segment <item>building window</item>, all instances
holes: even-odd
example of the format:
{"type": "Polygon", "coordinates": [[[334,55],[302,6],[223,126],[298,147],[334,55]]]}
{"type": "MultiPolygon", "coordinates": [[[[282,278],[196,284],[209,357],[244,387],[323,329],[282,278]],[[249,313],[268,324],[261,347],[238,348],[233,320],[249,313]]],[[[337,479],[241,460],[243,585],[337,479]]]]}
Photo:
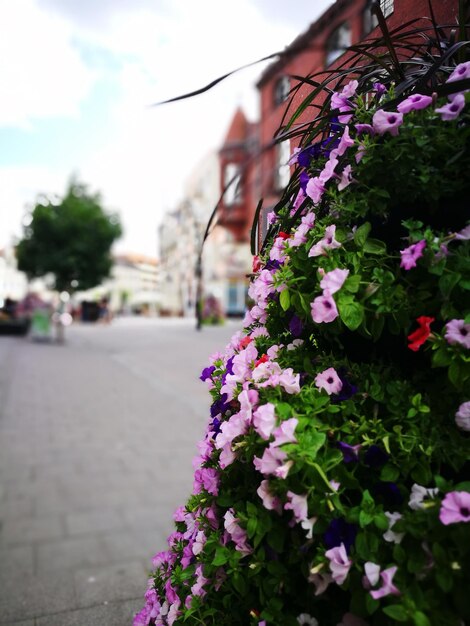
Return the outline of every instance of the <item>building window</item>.
{"type": "Polygon", "coordinates": [[[345,22],[332,32],[327,42],[326,51],[326,66],[330,65],[334,61],[351,45],[351,29],[349,23],[345,22]]]}
{"type": "Polygon", "coordinates": [[[290,167],[288,163],[290,158],[290,140],[286,140],[276,145],[276,153],[275,176],[275,189],[280,190],[288,185],[290,178],[290,167]]]}
{"type": "Polygon", "coordinates": [[[380,7],[383,14],[385,18],[386,18],[391,15],[394,11],[394,0],[380,0],[380,7]]]}
{"type": "Polygon", "coordinates": [[[224,204],[227,206],[231,206],[240,203],[242,198],[241,177],[240,165],[233,163],[229,163],[225,166],[224,173],[224,188],[229,185],[224,194],[224,204]]]}
{"type": "Polygon", "coordinates": [[[290,90],[290,82],[289,77],[284,75],[284,76],[279,77],[275,84],[274,91],[274,103],[276,107],[286,101],[289,96],[290,90]]]}
{"type": "Polygon", "coordinates": [[[371,8],[374,0],[368,0],[365,8],[363,14],[363,35],[368,35],[378,24],[378,20],[376,16],[372,12],[371,8]]]}

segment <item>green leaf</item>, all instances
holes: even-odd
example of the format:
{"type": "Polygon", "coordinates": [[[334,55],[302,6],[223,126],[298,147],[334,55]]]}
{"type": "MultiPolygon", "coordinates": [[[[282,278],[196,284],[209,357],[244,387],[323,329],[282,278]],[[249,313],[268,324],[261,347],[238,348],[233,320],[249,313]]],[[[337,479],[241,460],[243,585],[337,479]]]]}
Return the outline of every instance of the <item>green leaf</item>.
{"type": "Polygon", "coordinates": [[[399,469],[395,466],[388,463],[382,468],[380,476],[380,480],[387,482],[395,482],[400,474],[399,469]]]}
{"type": "Polygon", "coordinates": [[[247,533],[249,538],[252,538],[255,534],[257,529],[258,523],[258,521],[256,517],[250,517],[247,522],[247,533]]]}
{"type": "Polygon", "coordinates": [[[229,559],[230,553],[228,549],[222,546],[218,546],[216,550],[214,560],[213,558],[212,564],[215,566],[220,566],[226,564],[229,559]]]}
{"type": "Polygon", "coordinates": [[[235,572],[232,576],[231,578],[233,586],[240,595],[245,596],[247,591],[247,586],[246,582],[244,578],[240,573],[241,572],[235,572]]]}
{"type": "Polygon", "coordinates": [[[280,294],[280,303],[283,310],[286,311],[289,309],[290,305],[290,295],[288,289],[284,289],[280,294]]]}
{"type": "Polygon", "coordinates": [[[361,325],[364,315],[364,308],[360,303],[356,302],[346,302],[340,300],[338,303],[338,308],[341,319],[345,326],[349,329],[353,331],[357,329],[361,325]]]}
{"type": "Polygon", "coordinates": [[[363,247],[367,239],[371,229],[371,224],[368,222],[366,222],[357,229],[354,235],[354,240],[356,244],[359,248],[363,247]]]}
{"type": "Polygon", "coordinates": [[[431,623],[427,617],[424,613],[420,611],[416,611],[413,615],[414,624],[417,626],[431,626],[431,623]]]}
{"type": "Polygon", "coordinates": [[[359,289],[361,280],[361,276],[359,275],[352,275],[347,278],[342,288],[343,290],[348,292],[351,293],[356,293],[359,289]]]}
{"type": "Polygon", "coordinates": [[[450,295],[453,289],[458,283],[462,277],[460,273],[456,273],[452,272],[452,273],[443,274],[439,280],[439,288],[443,296],[447,299],[450,295]]]}
{"type": "Polygon", "coordinates": [[[396,604],[385,607],[382,609],[384,613],[396,621],[403,622],[408,621],[408,614],[405,608],[400,604],[396,604]]]}
{"type": "Polygon", "coordinates": [[[441,367],[449,365],[451,361],[451,355],[446,346],[442,346],[433,353],[432,363],[434,367],[441,367]]]}
{"type": "Polygon", "coordinates": [[[359,514],[359,525],[363,528],[371,523],[374,519],[374,515],[363,510],[361,510],[359,514]]]}
{"type": "Polygon", "coordinates": [[[386,245],[383,241],[375,239],[369,238],[365,243],[363,248],[366,253],[371,254],[378,255],[382,255],[386,254],[387,250],[386,245]]]}

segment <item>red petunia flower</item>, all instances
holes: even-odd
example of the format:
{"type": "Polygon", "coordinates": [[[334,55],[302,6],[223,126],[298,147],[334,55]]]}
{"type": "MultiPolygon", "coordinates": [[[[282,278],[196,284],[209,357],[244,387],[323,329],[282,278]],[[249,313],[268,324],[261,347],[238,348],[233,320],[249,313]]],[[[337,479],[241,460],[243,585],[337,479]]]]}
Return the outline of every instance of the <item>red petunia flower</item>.
{"type": "Polygon", "coordinates": [[[238,348],[240,350],[245,348],[254,340],[250,337],[246,336],[240,340],[238,348]]]}
{"type": "Polygon", "coordinates": [[[277,236],[283,239],[289,239],[291,235],[283,231],[280,231],[277,236]]]}
{"type": "Polygon", "coordinates": [[[430,324],[435,321],[435,318],[426,316],[421,316],[417,318],[418,325],[419,323],[419,328],[410,334],[408,338],[409,343],[408,348],[415,352],[418,351],[421,346],[427,340],[431,333],[430,324]]]}
{"type": "Polygon", "coordinates": [[[255,367],[256,367],[261,364],[266,362],[270,359],[269,358],[267,354],[263,354],[255,363],[255,367]]]}

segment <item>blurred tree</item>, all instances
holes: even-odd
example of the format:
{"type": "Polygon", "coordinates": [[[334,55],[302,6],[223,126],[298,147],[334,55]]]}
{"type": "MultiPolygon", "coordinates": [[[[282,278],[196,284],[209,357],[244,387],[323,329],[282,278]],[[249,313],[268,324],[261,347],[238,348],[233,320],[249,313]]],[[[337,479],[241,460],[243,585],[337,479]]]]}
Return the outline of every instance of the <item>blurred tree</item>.
{"type": "Polygon", "coordinates": [[[24,226],[23,237],[16,247],[18,268],[26,273],[29,278],[40,277],[50,273],[54,275],[56,290],[70,292],[87,289],[98,285],[109,275],[112,264],[110,252],[113,242],[121,236],[122,230],[118,216],[104,211],[102,207],[100,193],[91,194],[85,184],[72,179],[63,200],[53,202],[48,199],[38,202],[32,211],[30,224],[24,226]]]}

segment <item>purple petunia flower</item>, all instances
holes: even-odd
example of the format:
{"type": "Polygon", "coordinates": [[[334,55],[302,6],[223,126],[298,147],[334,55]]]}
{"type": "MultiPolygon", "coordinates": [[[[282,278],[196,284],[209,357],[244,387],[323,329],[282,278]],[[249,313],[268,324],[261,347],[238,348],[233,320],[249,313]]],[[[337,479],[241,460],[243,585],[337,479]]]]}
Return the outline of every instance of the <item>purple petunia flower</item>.
{"type": "Polygon", "coordinates": [[[440,521],[445,525],[463,522],[467,523],[470,522],[470,493],[463,491],[455,491],[447,493],[442,502],[439,517],[440,521]]]}
{"type": "Polygon", "coordinates": [[[373,84],[373,89],[378,95],[382,95],[386,90],[386,86],[383,84],[379,82],[377,82],[373,84]]]}
{"type": "Polygon", "coordinates": [[[372,121],[373,128],[380,136],[387,132],[394,136],[398,136],[398,128],[403,122],[403,114],[398,112],[387,112],[379,108],[374,115],[372,121]]]}
{"type": "Polygon", "coordinates": [[[293,314],[289,322],[289,330],[291,334],[294,338],[297,338],[301,336],[303,329],[303,324],[301,320],[297,315],[293,314]]]}
{"type": "Polygon", "coordinates": [[[210,410],[211,417],[215,417],[219,414],[223,414],[231,408],[230,402],[226,402],[228,397],[227,394],[222,394],[218,400],[217,400],[211,405],[210,410]]]}
{"type": "Polygon", "coordinates": [[[424,239],[400,251],[401,257],[400,267],[404,268],[406,270],[416,267],[416,261],[423,256],[423,251],[426,246],[426,242],[424,239]]]}
{"type": "Polygon", "coordinates": [[[449,77],[446,82],[453,82],[470,78],[470,62],[468,61],[463,63],[458,64],[449,77]]]}
{"type": "Polygon", "coordinates": [[[375,133],[373,126],[369,124],[361,123],[359,123],[354,125],[358,134],[365,134],[374,135],[375,133]]]}
{"type": "Polygon", "coordinates": [[[354,544],[357,533],[357,525],[348,523],[342,518],[336,518],[331,521],[323,536],[324,542],[329,549],[344,544],[347,553],[349,553],[351,548],[354,544]]]}
{"type": "Polygon", "coordinates": [[[463,346],[468,349],[470,349],[470,324],[465,323],[464,319],[460,320],[454,319],[447,323],[445,327],[446,328],[445,339],[452,345],[459,344],[463,346]]]}
{"type": "Polygon", "coordinates": [[[465,401],[467,402],[462,403],[459,408],[455,416],[455,421],[458,427],[462,430],[470,432],[470,401],[465,401]]]}
{"type": "Polygon", "coordinates": [[[214,366],[210,366],[203,369],[201,374],[199,378],[200,378],[200,380],[204,382],[205,380],[210,379],[213,373],[216,369],[216,367],[214,366]]]}
{"type": "Polygon", "coordinates": [[[300,188],[302,189],[305,194],[306,192],[306,188],[310,178],[309,174],[305,171],[301,171],[299,178],[300,188]]]}
{"type": "Polygon", "coordinates": [[[371,491],[374,497],[382,498],[385,504],[391,507],[401,504],[403,501],[403,497],[398,487],[395,483],[391,482],[380,482],[371,488],[371,491]]]}
{"type": "Polygon", "coordinates": [[[450,121],[454,120],[459,116],[465,105],[465,98],[463,94],[458,93],[458,94],[453,95],[451,102],[439,108],[435,109],[435,112],[440,114],[443,121],[450,121]]]}
{"type": "Polygon", "coordinates": [[[378,445],[372,444],[365,453],[364,458],[364,462],[366,466],[373,468],[377,468],[381,467],[388,461],[389,455],[385,452],[378,445]]]}
{"type": "Polygon", "coordinates": [[[337,394],[333,395],[331,400],[332,404],[335,404],[349,399],[356,394],[358,390],[357,386],[351,383],[346,376],[346,372],[345,368],[340,368],[338,371],[338,375],[340,379],[342,384],[341,391],[337,394]]]}
{"type": "Polygon", "coordinates": [[[358,462],[359,456],[359,451],[362,446],[361,444],[351,445],[341,441],[337,442],[337,446],[343,454],[343,459],[345,463],[358,462]]]}
{"type": "Polygon", "coordinates": [[[432,102],[432,97],[420,94],[413,94],[408,97],[397,106],[397,110],[401,113],[405,114],[415,110],[420,110],[428,107],[432,102]]]}

